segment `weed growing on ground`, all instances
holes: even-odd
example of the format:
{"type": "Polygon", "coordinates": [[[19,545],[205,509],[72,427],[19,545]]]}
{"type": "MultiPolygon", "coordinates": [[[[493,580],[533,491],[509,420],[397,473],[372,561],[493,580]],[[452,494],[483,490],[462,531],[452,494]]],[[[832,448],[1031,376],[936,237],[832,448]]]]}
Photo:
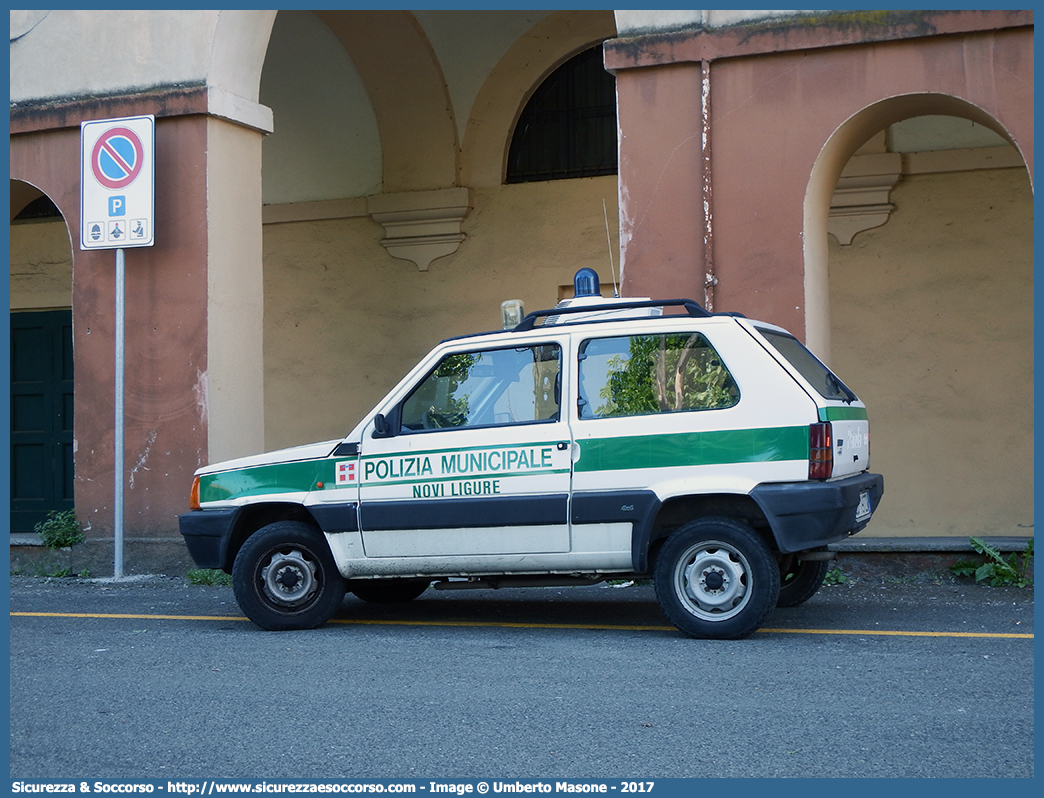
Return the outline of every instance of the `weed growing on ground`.
{"type": "Polygon", "coordinates": [[[231,576],[223,571],[218,569],[194,569],[187,572],[187,577],[190,583],[196,585],[212,586],[216,585],[227,586],[231,586],[231,576]]]}
{"type": "Polygon", "coordinates": [[[970,560],[962,560],[955,563],[950,567],[951,572],[958,576],[972,576],[977,583],[993,586],[1026,587],[1032,585],[1033,581],[1029,565],[1033,556],[1033,538],[1029,540],[1027,547],[1020,557],[1017,553],[1012,553],[1006,560],[1003,555],[980,538],[971,537],[970,542],[975,550],[987,559],[982,563],[970,560]]]}
{"type": "Polygon", "coordinates": [[[824,578],[823,584],[826,586],[839,585],[845,584],[849,581],[849,577],[838,567],[835,567],[828,570],[824,578]]]}
{"type": "Polygon", "coordinates": [[[74,510],[58,511],[51,510],[45,520],[35,524],[34,530],[48,547],[54,549],[61,549],[68,548],[86,541],[81,526],[77,523],[74,510]]]}

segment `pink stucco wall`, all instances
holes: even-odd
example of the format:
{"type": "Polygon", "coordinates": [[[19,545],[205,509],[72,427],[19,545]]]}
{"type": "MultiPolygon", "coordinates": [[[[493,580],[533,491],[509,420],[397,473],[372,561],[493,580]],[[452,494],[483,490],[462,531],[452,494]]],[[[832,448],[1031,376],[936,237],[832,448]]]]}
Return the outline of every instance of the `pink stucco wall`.
{"type": "Polygon", "coordinates": [[[621,229],[626,294],[685,295],[702,300],[703,274],[711,269],[719,282],[713,290],[714,309],[738,311],[783,325],[801,336],[805,326],[804,203],[815,163],[832,136],[852,118],[876,105],[882,110],[871,121],[878,130],[905,117],[936,113],[968,116],[1009,136],[1033,173],[1033,12],[919,12],[916,20],[908,14],[857,27],[799,25],[691,32],[613,41],[606,44],[606,66],[617,75],[619,105],[621,229]],[[706,227],[701,180],[705,170],[710,174],[711,229],[706,227]],[[709,99],[709,147],[704,150],[701,119],[703,90],[709,99]],[[708,231],[712,246],[703,247],[708,231]]]}

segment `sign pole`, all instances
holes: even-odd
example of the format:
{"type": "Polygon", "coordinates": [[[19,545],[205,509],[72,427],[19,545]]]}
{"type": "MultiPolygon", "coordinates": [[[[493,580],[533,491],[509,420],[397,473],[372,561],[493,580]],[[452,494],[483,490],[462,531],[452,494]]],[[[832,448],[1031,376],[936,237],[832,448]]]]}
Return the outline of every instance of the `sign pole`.
{"type": "Polygon", "coordinates": [[[125,250],[119,247],[116,251],[115,343],[115,402],[114,453],[114,579],[122,579],[124,567],[124,531],[123,527],[124,495],[124,379],[125,357],[125,250]]]}
{"type": "Polygon", "coordinates": [[[114,579],[122,579],[124,575],[125,419],[125,248],[154,246],[155,167],[155,115],[81,122],[81,178],[80,182],[81,216],[80,250],[116,249],[115,325],[114,464],[113,529],[114,537],[114,579]]]}

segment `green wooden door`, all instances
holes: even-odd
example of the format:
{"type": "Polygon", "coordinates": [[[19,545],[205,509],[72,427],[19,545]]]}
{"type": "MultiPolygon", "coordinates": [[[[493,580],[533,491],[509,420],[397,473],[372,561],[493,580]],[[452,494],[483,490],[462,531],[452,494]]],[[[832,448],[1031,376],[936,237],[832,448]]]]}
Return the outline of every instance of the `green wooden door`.
{"type": "Polygon", "coordinates": [[[71,310],[11,313],[11,532],[28,532],[52,510],[65,510],[73,507],[73,364],[71,310]]]}

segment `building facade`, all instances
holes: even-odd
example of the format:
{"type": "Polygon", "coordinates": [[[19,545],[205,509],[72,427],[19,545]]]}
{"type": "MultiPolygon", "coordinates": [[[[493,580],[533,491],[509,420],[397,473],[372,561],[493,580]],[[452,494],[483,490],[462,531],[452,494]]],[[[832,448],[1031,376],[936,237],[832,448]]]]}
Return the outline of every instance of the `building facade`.
{"type": "Polygon", "coordinates": [[[1033,113],[1033,14],[1007,11],[802,13],[705,11],[667,15],[617,12],[619,36],[606,44],[606,67],[616,74],[621,125],[620,184],[624,288],[631,293],[705,294],[713,307],[774,321],[790,329],[833,366],[868,405],[871,419],[873,468],[886,475],[886,495],[869,535],[907,536],[1033,535],[1033,259],[1032,255],[1033,113]]]}
{"type": "Polygon", "coordinates": [[[779,12],[11,11],[11,332],[13,344],[12,427],[12,530],[21,532],[48,509],[73,506],[97,549],[112,539],[115,261],[111,250],[79,250],[80,122],[145,114],[156,116],[156,244],[127,251],[125,512],[131,570],[180,567],[185,562],[176,529],[195,467],[203,463],[342,435],[434,342],[451,335],[500,326],[500,302],[520,298],[529,310],[553,306],[583,265],[622,279],[623,294],[690,297],[788,326],[837,369],[871,409],[874,465],[890,483],[873,535],[1032,535],[1032,336],[1033,12],[779,12]],[[564,166],[513,156],[542,125],[573,148],[564,166]],[[605,161],[603,79],[615,87],[618,149],[605,161]],[[604,75],[581,73],[592,48],[603,48],[604,75]]]}

